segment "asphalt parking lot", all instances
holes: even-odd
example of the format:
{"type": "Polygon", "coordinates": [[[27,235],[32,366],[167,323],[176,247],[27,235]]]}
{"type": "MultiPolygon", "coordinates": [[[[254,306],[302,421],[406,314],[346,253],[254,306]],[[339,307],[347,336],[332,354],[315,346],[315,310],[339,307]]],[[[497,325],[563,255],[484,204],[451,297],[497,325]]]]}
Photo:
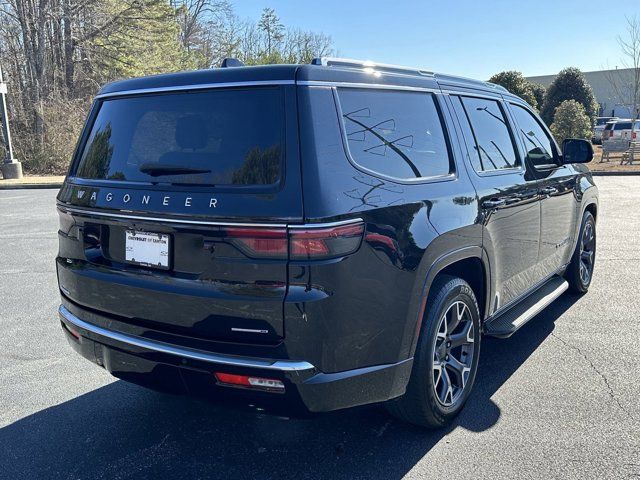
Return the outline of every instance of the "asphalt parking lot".
{"type": "Polygon", "coordinates": [[[55,190],[0,190],[0,479],[146,478],[305,479],[493,478],[625,479],[640,476],[640,177],[597,177],[601,192],[596,269],[592,290],[584,297],[565,295],[508,340],[485,339],[475,390],[463,414],[447,431],[423,431],[392,420],[381,407],[376,406],[302,419],[288,419],[223,407],[192,399],[164,395],[118,381],[71,350],[61,332],[56,313],[58,298],[53,260],[57,251],[55,190]]]}

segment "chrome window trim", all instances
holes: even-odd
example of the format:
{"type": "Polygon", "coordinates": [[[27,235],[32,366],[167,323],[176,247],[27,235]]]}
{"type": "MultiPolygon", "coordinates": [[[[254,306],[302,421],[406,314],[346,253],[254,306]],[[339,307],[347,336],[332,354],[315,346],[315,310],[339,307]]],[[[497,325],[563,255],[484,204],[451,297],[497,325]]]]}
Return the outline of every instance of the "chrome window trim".
{"type": "Polygon", "coordinates": [[[460,95],[498,100],[504,100],[503,93],[493,90],[484,90],[476,89],[478,93],[467,91],[450,89],[441,87],[429,88],[431,87],[424,87],[370,83],[343,82],[327,81],[315,81],[298,81],[296,85],[305,86],[332,87],[351,88],[365,88],[378,89],[426,92],[442,95],[460,95]]]}
{"type": "Polygon", "coordinates": [[[369,88],[374,89],[397,90],[422,92],[437,93],[441,93],[440,88],[419,87],[370,83],[343,82],[325,81],[298,81],[296,85],[305,86],[332,87],[349,88],[369,88]]]}
{"type": "Polygon", "coordinates": [[[283,85],[292,85],[296,83],[295,80],[268,80],[264,81],[231,82],[221,83],[213,83],[160,87],[141,89],[125,90],[121,91],[104,93],[96,95],[95,99],[101,99],[113,97],[125,96],[141,94],[160,93],[195,90],[203,90],[221,88],[256,86],[283,85]]]}
{"type": "Polygon", "coordinates": [[[184,358],[218,364],[280,371],[285,372],[296,372],[314,370],[314,366],[307,361],[284,360],[270,360],[211,353],[185,347],[180,347],[162,342],[154,341],[109,330],[84,321],[72,313],[62,304],[59,308],[59,315],[67,322],[77,327],[97,335],[116,341],[148,350],[172,355],[184,358]]]}
{"type": "Polygon", "coordinates": [[[466,96],[480,98],[484,98],[492,100],[500,101],[504,100],[503,94],[493,91],[489,91],[479,90],[478,93],[474,92],[455,90],[443,88],[441,93],[444,95],[449,95],[466,96]]]}

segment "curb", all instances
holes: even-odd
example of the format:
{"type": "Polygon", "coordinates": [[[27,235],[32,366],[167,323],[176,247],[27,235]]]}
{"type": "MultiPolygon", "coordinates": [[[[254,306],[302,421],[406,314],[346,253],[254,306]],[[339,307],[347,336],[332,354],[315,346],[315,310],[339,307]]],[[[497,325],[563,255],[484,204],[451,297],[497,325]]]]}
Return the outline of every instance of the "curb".
{"type": "Polygon", "coordinates": [[[0,190],[9,190],[32,189],[60,189],[62,186],[62,182],[56,183],[50,183],[46,184],[40,183],[33,184],[25,183],[7,184],[3,185],[2,181],[0,179],[0,190]]]}
{"type": "Polygon", "coordinates": [[[593,171],[590,173],[594,176],[640,176],[640,171],[622,171],[618,172],[612,171],[593,171]]]}

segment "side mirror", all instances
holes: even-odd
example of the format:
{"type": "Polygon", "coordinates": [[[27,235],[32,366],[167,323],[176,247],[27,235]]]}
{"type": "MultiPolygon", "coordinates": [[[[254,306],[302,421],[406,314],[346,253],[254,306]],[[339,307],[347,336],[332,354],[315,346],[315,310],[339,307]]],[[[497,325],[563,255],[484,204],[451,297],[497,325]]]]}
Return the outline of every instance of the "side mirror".
{"type": "Polygon", "coordinates": [[[580,163],[589,163],[593,158],[594,153],[592,145],[589,141],[582,139],[565,139],[562,144],[563,164],[580,163]]]}

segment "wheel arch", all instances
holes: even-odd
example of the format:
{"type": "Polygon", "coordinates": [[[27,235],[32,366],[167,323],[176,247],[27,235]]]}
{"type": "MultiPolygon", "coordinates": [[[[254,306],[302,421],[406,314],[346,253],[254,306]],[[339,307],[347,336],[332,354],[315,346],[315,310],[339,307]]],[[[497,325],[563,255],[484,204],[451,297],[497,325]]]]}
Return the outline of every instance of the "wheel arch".
{"type": "Polygon", "coordinates": [[[594,219],[598,220],[597,219],[598,206],[596,202],[592,201],[585,205],[585,207],[582,215],[584,215],[584,211],[588,211],[593,215],[594,219]]]}
{"type": "MultiPolygon", "coordinates": [[[[579,239],[579,235],[583,217],[586,211],[590,212],[593,215],[597,225],[598,211],[598,202],[597,191],[594,191],[591,195],[583,197],[583,200],[579,216],[574,227],[573,246],[572,254],[577,246],[579,239]]],[[[595,190],[593,188],[586,191],[589,192],[595,190]]]]}
{"type": "Polygon", "coordinates": [[[417,312],[409,323],[411,327],[410,357],[414,355],[427,305],[427,299],[434,281],[441,275],[451,275],[464,279],[470,285],[476,296],[482,320],[486,315],[486,309],[489,303],[491,284],[490,267],[487,254],[481,246],[469,246],[445,253],[436,260],[428,269],[420,294],[420,301],[417,312]]]}

